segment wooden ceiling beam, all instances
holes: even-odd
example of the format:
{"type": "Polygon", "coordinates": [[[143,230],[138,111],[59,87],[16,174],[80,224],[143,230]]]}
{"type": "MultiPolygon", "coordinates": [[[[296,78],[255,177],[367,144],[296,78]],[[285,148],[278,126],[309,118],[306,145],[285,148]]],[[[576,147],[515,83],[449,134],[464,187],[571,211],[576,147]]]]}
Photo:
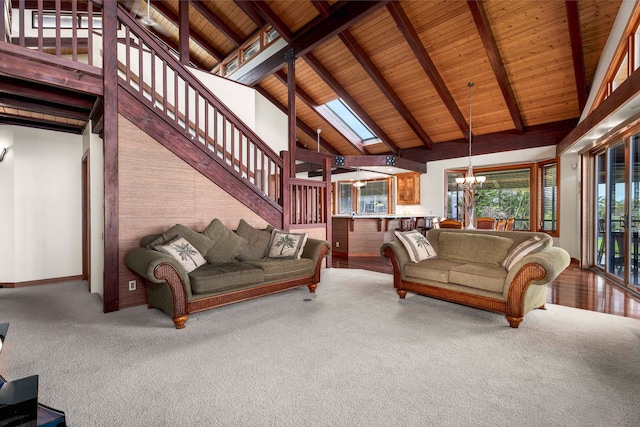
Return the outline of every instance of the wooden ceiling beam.
{"type": "Polygon", "coordinates": [[[91,111],[75,108],[71,105],[65,106],[56,105],[45,101],[41,101],[42,98],[34,99],[25,98],[17,96],[4,94],[0,94],[0,107],[6,107],[41,114],[62,117],[69,119],[87,121],[91,111]]]}
{"type": "Polygon", "coordinates": [[[472,0],[466,2],[471,12],[486,53],[495,75],[513,122],[518,133],[524,133],[525,125],[522,115],[514,94],[496,41],[494,36],[484,7],[480,1],[472,0]]]}
{"type": "Polygon", "coordinates": [[[266,22],[270,24],[287,43],[291,43],[293,39],[294,35],[292,31],[289,28],[280,18],[269,6],[266,2],[260,1],[247,1],[251,6],[266,22]]]}
{"type": "MultiPolygon", "coordinates": [[[[576,126],[577,119],[572,119],[527,127],[523,135],[514,130],[475,136],[473,146],[473,156],[477,155],[504,152],[559,144],[576,126]]],[[[421,147],[402,150],[399,156],[412,160],[425,162],[455,158],[468,158],[468,140],[463,139],[437,143],[432,150],[427,150],[421,147]]]]}
{"type": "Polygon", "coordinates": [[[45,99],[50,102],[61,105],[72,105],[78,109],[91,110],[95,102],[95,97],[68,91],[50,86],[42,85],[37,84],[7,77],[3,77],[0,87],[0,92],[26,98],[41,99],[45,99]]]}
{"type": "Polygon", "coordinates": [[[640,70],[636,70],[614,91],[605,99],[566,136],[558,145],[556,151],[558,157],[563,154],[577,141],[585,136],[599,125],[604,120],[633,99],[640,93],[640,70]]]}
{"type": "Polygon", "coordinates": [[[339,34],[340,38],[355,57],[376,85],[414,132],[425,147],[431,150],[433,143],[418,121],[401,99],[370,58],[364,49],[350,32],[347,30],[339,34]]]}
{"type": "Polygon", "coordinates": [[[320,62],[312,53],[308,53],[303,57],[307,63],[320,77],[359,117],[382,141],[393,154],[398,154],[398,147],[377,123],[356,101],[324,66],[320,62]]]}
{"type": "MultiPolygon", "coordinates": [[[[301,150],[297,159],[307,163],[320,164],[324,158],[331,158],[331,166],[350,167],[364,167],[368,166],[391,167],[399,168],[421,173],[425,173],[427,167],[426,163],[405,158],[398,157],[393,155],[376,155],[354,156],[330,156],[322,153],[318,153],[308,150],[301,150]]],[[[425,148],[420,149],[427,151],[425,148]]]]}
{"type": "MultiPolygon", "coordinates": [[[[288,115],[288,109],[275,98],[265,89],[262,86],[258,85],[254,88],[284,113],[288,115]]],[[[315,140],[317,139],[317,132],[311,128],[311,127],[301,120],[297,118],[297,126],[307,135],[315,140]]],[[[324,138],[320,137],[320,145],[326,150],[335,155],[340,155],[343,154],[335,148],[327,141],[324,138]]]]}
{"type": "MultiPolygon", "coordinates": [[[[199,33],[189,28],[189,36],[193,41],[199,45],[218,62],[222,61],[227,56],[214,47],[199,33]]],[[[174,25],[178,20],[178,16],[173,13],[166,5],[161,2],[152,2],[152,6],[161,14],[174,25]]],[[[169,46],[178,51],[178,46],[168,37],[156,31],[154,33],[169,46]]],[[[195,64],[202,69],[208,69],[202,65],[204,64],[195,64]]]]}
{"type": "Polygon", "coordinates": [[[413,51],[415,56],[428,76],[443,102],[464,136],[469,134],[469,125],[461,112],[427,52],[411,22],[399,2],[392,2],[387,4],[387,8],[391,14],[395,21],[397,26],[413,51]]]}
{"type": "Polygon", "coordinates": [[[285,40],[290,40],[289,46],[285,47],[268,58],[237,81],[249,86],[253,86],[269,75],[282,67],[286,61],[285,53],[291,51],[296,57],[300,57],[361,20],[389,2],[391,0],[382,0],[380,1],[362,1],[340,2],[338,7],[332,9],[331,15],[326,19],[319,20],[315,25],[303,29],[290,36],[290,31],[285,30],[286,26],[278,30],[278,26],[283,27],[283,23],[273,12],[269,13],[265,8],[269,6],[262,2],[257,2],[258,12],[262,13],[264,19],[277,30],[285,40]]]}
{"type": "Polygon", "coordinates": [[[234,0],[234,4],[240,9],[259,27],[263,27],[266,23],[266,22],[250,2],[242,0],[234,0]]]}
{"type": "MultiPolygon", "coordinates": [[[[335,122],[330,116],[330,112],[327,107],[319,105],[305,90],[296,85],[296,94],[300,100],[319,115],[321,119],[327,122],[332,127],[356,150],[362,154],[366,154],[363,144],[359,141],[353,141],[345,136],[344,130],[338,127],[335,122]]],[[[273,74],[279,81],[286,85],[287,81],[287,76],[282,69],[273,74]]]]}
{"type": "Polygon", "coordinates": [[[227,24],[207,7],[205,4],[200,1],[189,1],[189,4],[201,15],[207,20],[226,37],[231,41],[237,46],[240,46],[244,41],[243,37],[236,32],[227,24]]]}
{"type": "Polygon", "coordinates": [[[567,20],[569,31],[576,87],[580,112],[582,112],[586,105],[588,92],[586,78],[585,64],[583,50],[582,31],[579,14],[579,3],[576,1],[565,1],[567,16],[567,20]]]}
{"type": "Polygon", "coordinates": [[[64,123],[41,119],[36,119],[3,113],[0,113],[0,124],[17,126],[21,126],[46,130],[77,134],[81,134],[85,126],[76,126],[64,123]]]}

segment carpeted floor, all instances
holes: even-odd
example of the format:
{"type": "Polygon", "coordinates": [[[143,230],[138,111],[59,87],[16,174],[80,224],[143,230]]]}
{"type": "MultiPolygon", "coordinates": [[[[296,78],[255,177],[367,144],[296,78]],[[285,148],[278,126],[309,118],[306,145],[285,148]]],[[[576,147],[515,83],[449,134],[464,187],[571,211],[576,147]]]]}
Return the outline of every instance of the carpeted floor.
{"type": "Polygon", "coordinates": [[[40,374],[40,402],[65,411],[70,426],[540,426],[637,426],[640,419],[640,320],[552,305],[528,314],[518,330],[509,328],[505,316],[411,294],[404,301],[397,298],[390,275],[360,270],[326,269],[315,296],[302,288],[191,315],[184,330],[174,330],[171,319],[158,310],[137,307],[103,315],[100,297],[87,293],[85,283],[69,283],[14,289],[0,289],[0,322],[10,322],[8,337],[0,357],[0,373],[9,379],[40,374]]]}

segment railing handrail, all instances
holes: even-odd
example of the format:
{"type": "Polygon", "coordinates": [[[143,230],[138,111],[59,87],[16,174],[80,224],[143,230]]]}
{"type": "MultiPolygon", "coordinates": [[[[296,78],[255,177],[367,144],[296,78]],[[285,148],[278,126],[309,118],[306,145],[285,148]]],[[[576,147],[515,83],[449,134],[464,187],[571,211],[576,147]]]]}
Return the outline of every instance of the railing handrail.
{"type": "MultiPolygon", "coordinates": [[[[201,94],[204,94],[206,99],[226,117],[240,130],[254,141],[264,153],[269,153],[270,158],[279,166],[282,167],[282,160],[274,150],[269,146],[235,114],[230,110],[182,64],[161,45],[155,38],[150,36],[147,31],[143,31],[139,32],[135,31],[136,36],[140,37],[143,41],[151,47],[156,55],[162,60],[171,65],[171,68],[201,94]]],[[[118,19],[130,28],[136,29],[140,27],[130,15],[126,11],[123,6],[118,4],[118,19]]]]}

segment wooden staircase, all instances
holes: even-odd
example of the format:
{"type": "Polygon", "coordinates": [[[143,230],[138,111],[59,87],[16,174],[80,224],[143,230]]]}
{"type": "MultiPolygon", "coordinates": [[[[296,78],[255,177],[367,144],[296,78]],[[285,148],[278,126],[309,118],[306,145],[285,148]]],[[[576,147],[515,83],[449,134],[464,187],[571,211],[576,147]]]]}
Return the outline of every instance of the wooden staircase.
{"type": "MultiPolygon", "coordinates": [[[[57,28],[42,31],[42,20],[37,34],[32,37],[20,27],[19,35],[9,40],[5,26],[0,26],[0,74],[22,83],[25,89],[36,84],[42,89],[31,97],[33,108],[41,103],[39,96],[63,92],[72,103],[88,97],[93,103],[86,120],[92,120],[94,131],[103,136],[105,161],[105,255],[104,300],[105,312],[117,310],[119,289],[118,221],[117,192],[117,136],[110,132],[118,115],[122,115],[150,136],[274,226],[286,229],[306,226],[323,227],[330,233],[331,192],[330,175],[322,181],[295,179],[287,152],[277,154],[180,63],[175,54],[153,37],[118,4],[72,0],[68,2],[55,2],[55,14],[58,25],[62,14],[87,14],[90,22],[93,14],[102,13],[103,28],[76,29],[68,30],[57,28]],[[104,50],[101,57],[92,53],[100,48],[104,50]],[[118,106],[113,105],[115,93],[118,106]]],[[[26,23],[25,2],[21,0],[13,15],[26,23]]],[[[29,110],[29,102],[22,98],[19,107],[29,110]]],[[[37,1],[38,16],[42,16],[43,2],[37,1]]],[[[37,127],[39,122],[32,120],[21,125],[37,127]]],[[[0,0],[0,16],[5,11],[5,0],[0,0]]],[[[83,125],[75,129],[81,134],[83,125]]],[[[63,109],[58,114],[68,114],[63,109]]]]}

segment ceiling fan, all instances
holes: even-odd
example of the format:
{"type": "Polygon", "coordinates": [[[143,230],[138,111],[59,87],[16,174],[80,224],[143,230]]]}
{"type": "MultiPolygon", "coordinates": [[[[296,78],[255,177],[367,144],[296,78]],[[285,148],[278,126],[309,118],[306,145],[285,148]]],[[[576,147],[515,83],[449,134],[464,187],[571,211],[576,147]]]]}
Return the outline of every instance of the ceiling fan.
{"type": "Polygon", "coordinates": [[[167,28],[151,17],[151,12],[150,14],[151,6],[151,0],[146,0],[147,7],[146,14],[140,14],[139,11],[135,14],[138,21],[144,26],[148,28],[158,32],[164,35],[169,35],[171,31],[167,28]]]}

